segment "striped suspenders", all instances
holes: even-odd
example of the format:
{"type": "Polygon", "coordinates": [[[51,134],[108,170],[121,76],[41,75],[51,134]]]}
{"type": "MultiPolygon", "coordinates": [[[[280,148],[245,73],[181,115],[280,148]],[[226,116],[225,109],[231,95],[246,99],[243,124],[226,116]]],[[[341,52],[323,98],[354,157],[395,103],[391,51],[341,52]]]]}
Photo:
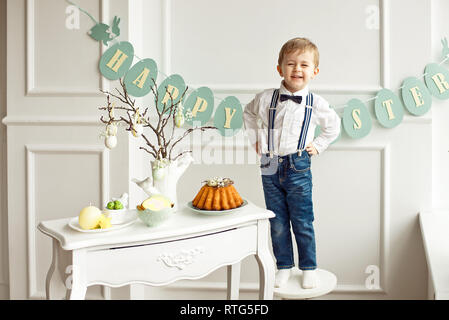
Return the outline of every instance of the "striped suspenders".
{"type": "Polygon", "coordinates": [[[277,103],[279,96],[279,89],[275,89],[275,90],[272,97],[271,104],[269,110],[268,134],[268,149],[270,157],[271,158],[273,158],[273,136],[272,131],[274,127],[274,122],[277,103]]]}
{"type": "Polygon", "coordinates": [[[305,148],[306,138],[311,118],[312,113],[313,99],[313,94],[309,93],[306,98],[306,102],[304,120],[302,126],[297,148],[298,154],[298,156],[301,156],[302,152],[305,148]]]}
{"type": "MultiPolygon", "coordinates": [[[[306,98],[306,102],[304,120],[302,126],[297,148],[298,155],[301,156],[302,152],[305,148],[306,138],[311,118],[312,113],[313,99],[313,94],[309,93],[306,98]]],[[[271,159],[273,156],[273,136],[272,131],[274,128],[274,122],[276,110],[277,103],[279,98],[279,89],[275,89],[272,98],[269,110],[268,135],[268,151],[271,159]]]]}

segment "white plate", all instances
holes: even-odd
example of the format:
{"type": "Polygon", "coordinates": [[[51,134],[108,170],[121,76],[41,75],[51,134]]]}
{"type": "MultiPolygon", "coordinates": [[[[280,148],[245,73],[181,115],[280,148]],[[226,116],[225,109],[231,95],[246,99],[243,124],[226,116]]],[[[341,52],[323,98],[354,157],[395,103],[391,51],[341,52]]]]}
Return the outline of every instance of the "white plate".
{"type": "MultiPolygon", "coordinates": [[[[69,221],[68,225],[73,229],[80,232],[87,233],[99,233],[113,231],[121,229],[131,225],[132,224],[136,221],[137,217],[137,216],[136,212],[130,212],[130,216],[128,220],[121,224],[114,224],[110,226],[112,227],[105,229],[97,229],[85,230],[81,228],[78,221],[78,217],[74,217],[69,221]]],[[[128,210],[131,211],[137,211],[135,210],[128,210]]]]}
{"type": "Polygon", "coordinates": [[[193,206],[192,201],[191,201],[187,203],[187,207],[194,211],[195,212],[205,215],[209,215],[218,216],[235,212],[239,210],[248,204],[248,203],[244,198],[243,201],[242,205],[236,208],[227,210],[219,210],[221,211],[213,210],[205,210],[199,209],[193,206]]]}

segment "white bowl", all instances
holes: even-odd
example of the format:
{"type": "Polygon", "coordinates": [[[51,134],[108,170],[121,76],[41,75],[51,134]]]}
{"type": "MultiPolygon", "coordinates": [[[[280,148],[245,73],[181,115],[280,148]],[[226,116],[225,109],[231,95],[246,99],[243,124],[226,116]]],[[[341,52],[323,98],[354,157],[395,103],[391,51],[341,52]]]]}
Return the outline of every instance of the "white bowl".
{"type": "Polygon", "coordinates": [[[105,208],[103,211],[104,215],[111,218],[111,224],[120,224],[125,222],[129,220],[129,216],[128,211],[127,209],[121,209],[113,210],[105,208]]]}

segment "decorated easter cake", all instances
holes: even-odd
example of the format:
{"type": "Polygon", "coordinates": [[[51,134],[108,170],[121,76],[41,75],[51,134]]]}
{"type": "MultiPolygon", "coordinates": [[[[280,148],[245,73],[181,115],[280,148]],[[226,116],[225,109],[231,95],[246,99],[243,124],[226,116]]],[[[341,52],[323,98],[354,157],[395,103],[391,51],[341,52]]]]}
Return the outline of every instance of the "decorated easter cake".
{"type": "Polygon", "coordinates": [[[243,205],[243,200],[233,185],[234,183],[231,179],[227,178],[216,177],[205,181],[206,183],[199,191],[192,202],[193,206],[199,209],[217,211],[233,209],[243,205]]]}

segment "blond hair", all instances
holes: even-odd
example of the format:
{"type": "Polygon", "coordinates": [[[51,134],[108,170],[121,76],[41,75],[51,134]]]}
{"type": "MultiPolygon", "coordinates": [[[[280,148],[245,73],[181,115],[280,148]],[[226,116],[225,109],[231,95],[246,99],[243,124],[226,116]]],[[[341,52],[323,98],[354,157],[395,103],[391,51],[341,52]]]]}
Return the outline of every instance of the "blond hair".
{"type": "Polygon", "coordinates": [[[278,63],[279,67],[281,65],[285,55],[298,50],[302,53],[309,50],[313,53],[314,57],[314,63],[317,68],[319,64],[319,52],[317,46],[308,39],[306,38],[300,38],[298,37],[288,40],[282,47],[279,53],[278,63]]]}

